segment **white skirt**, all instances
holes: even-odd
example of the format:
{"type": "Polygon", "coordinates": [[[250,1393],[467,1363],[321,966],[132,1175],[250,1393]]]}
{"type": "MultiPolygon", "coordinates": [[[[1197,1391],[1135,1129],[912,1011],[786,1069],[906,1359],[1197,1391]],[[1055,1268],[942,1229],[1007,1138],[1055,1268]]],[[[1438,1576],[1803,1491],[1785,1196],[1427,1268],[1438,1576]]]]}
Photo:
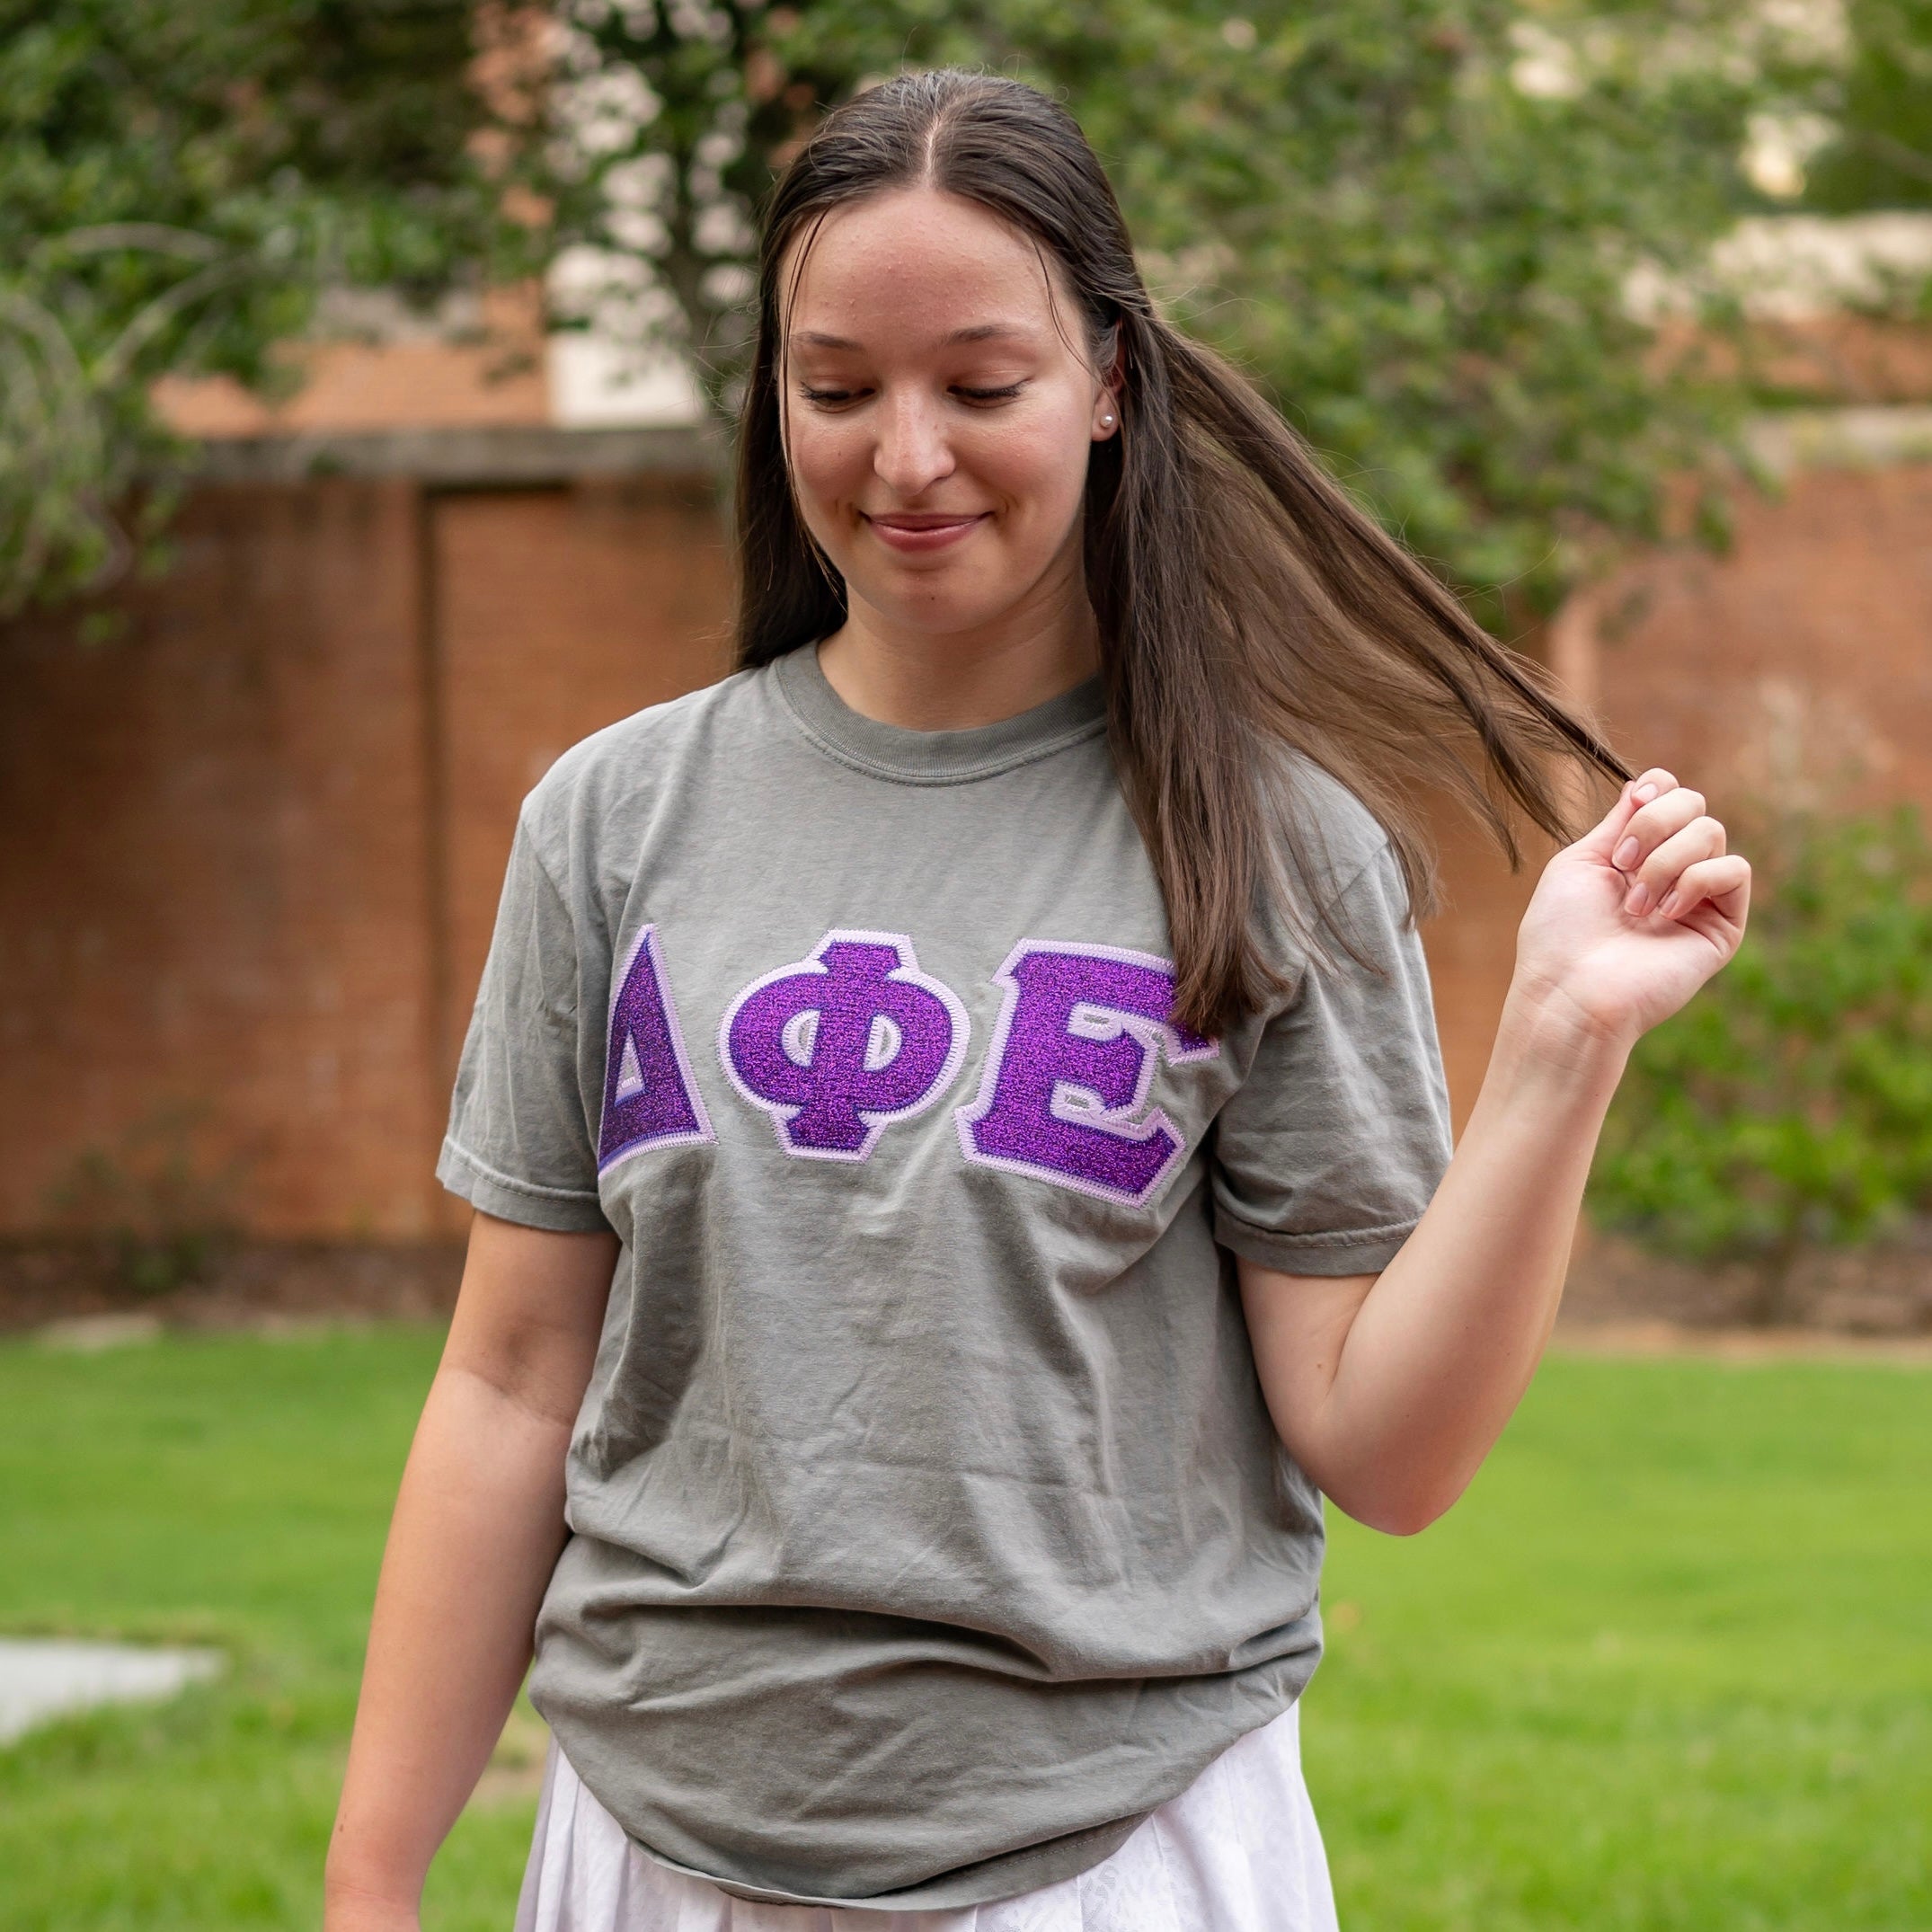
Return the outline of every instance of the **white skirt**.
{"type": "Polygon", "coordinates": [[[1107,1858],[1080,1874],[1008,1899],[973,1907],[900,1911],[754,1902],[735,1898],[705,1881],[668,1870],[637,1846],[580,1782],[553,1735],[514,1932],[1335,1932],[1335,1913],[1325,1852],[1299,1766],[1298,1704],[1238,1740],[1181,1793],[1151,1813],[1107,1858]]]}

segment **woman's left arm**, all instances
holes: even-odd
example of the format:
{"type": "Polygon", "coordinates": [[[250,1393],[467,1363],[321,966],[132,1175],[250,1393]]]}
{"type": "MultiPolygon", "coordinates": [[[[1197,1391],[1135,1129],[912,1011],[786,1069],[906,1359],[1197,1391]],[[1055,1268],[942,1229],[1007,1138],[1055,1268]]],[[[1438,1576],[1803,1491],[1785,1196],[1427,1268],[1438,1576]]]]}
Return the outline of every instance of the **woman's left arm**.
{"type": "Polygon", "coordinates": [[[1609,1103],[1636,1039],[1682,1006],[1735,953],[1745,927],[1751,872],[1698,794],[1654,767],[1627,784],[1602,822],[1546,864],[1519,930],[1517,965],[1482,1088],[1435,1196],[1402,1247],[1378,1275],[1291,1276],[1239,1259],[1244,1307],[1263,1390],[1282,1441],[1316,1485],[1351,1517],[1395,1534],[1419,1531],[1448,1509],[1471,1480],[1525,1391],[1554,1324],[1588,1172],[1609,1103]]]}

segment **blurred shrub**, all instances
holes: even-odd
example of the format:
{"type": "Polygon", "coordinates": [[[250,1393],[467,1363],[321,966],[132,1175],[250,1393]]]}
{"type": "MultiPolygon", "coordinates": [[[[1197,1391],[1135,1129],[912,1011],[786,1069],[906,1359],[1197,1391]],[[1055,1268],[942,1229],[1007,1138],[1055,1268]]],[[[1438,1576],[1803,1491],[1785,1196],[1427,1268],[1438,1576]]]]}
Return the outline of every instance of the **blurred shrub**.
{"type": "Polygon", "coordinates": [[[80,1151],[48,1193],[47,1206],[62,1232],[100,1251],[105,1272],[126,1291],[158,1297],[203,1277],[234,1236],[233,1192],[240,1174],[236,1166],[211,1167],[202,1159],[196,1139],[208,1110],[197,1103],[169,1103],[155,1109],[130,1126],[112,1147],[91,1146],[80,1151]]]}
{"type": "Polygon", "coordinates": [[[1932,0],[1845,0],[1844,15],[1854,49],[1844,77],[1842,101],[1834,137],[1809,170],[1808,205],[1835,213],[1878,208],[1932,208],[1932,0]]]}
{"type": "Polygon", "coordinates": [[[1932,1210],[1932,854],[1915,804],[1878,814],[1837,817],[1807,809],[1738,838],[1753,852],[1753,900],[1747,935],[1735,958],[1684,1010],[1640,1041],[1609,1113],[1586,1197],[1593,1219],[1662,1253],[1695,1260],[1750,1260],[1762,1271],[1761,1319],[1783,1316],[1785,1278],[1803,1243],[1855,1244],[1896,1233],[1913,1214],[1932,1210]]]}
{"type": "MultiPolygon", "coordinates": [[[[602,251],[615,291],[637,284],[640,256],[668,303],[630,306],[641,326],[687,356],[722,415],[736,391],[757,204],[820,108],[908,65],[981,66],[1033,81],[1068,102],[1108,167],[1156,293],[1175,322],[1237,358],[1368,508],[1435,563],[1501,632],[1544,611],[1617,539],[1659,533],[1664,477],[1690,473],[1715,506],[1741,460],[1741,388],[1704,347],[1737,319],[1706,272],[1711,244],[1760,199],[1740,168],[1753,118],[1814,106],[1830,93],[1816,32],[1791,12],[1716,0],[713,0],[691,9],[564,0],[547,141],[529,117],[504,131],[523,181],[554,210],[554,241],[602,251]],[[1636,283],[1669,288],[1706,330],[1673,329],[1671,354],[1627,297],[1636,283]]],[[[602,307],[604,326],[622,326],[624,302],[602,307]]]]}
{"type": "Polygon", "coordinates": [[[427,299],[483,254],[494,217],[470,151],[485,109],[467,77],[474,55],[469,0],[0,0],[0,616],[108,588],[137,560],[151,560],[188,449],[155,417],[148,392],[159,376],[222,373],[270,390],[288,377],[270,350],[307,325],[323,289],[373,284],[427,299]]]}
{"type": "MultiPolygon", "coordinates": [[[[1809,7],[1699,0],[1244,0],[1238,12],[1216,0],[0,0],[0,615],[102,589],[154,545],[169,501],[154,479],[187,463],[148,405],[157,376],[218,372],[265,385],[288,373],[272,345],[312,324],[322,290],[373,283],[427,296],[454,281],[570,269],[549,281],[554,315],[678,352],[726,421],[743,360],[758,204],[825,106],[906,64],[956,62],[1023,75],[1067,100],[1106,160],[1157,291],[1176,321],[1236,356],[1368,507],[1432,561],[1500,631],[1548,609],[1619,540],[1658,534],[1666,475],[1700,478],[1706,536],[1740,465],[1745,390],[1725,359],[1697,353],[1736,321],[1734,296],[1707,283],[1709,245],[1761,198],[1739,165],[1751,127],[1839,109],[1846,53],[1809,7]],[[1679,304],[1666,341],[1637,288],[1679,304]],[[133,515],[120,508],[137,479],[152,487],[133,515]]],[[[1857,0],[1874,33],[1926,0],[1857,0]]]]}

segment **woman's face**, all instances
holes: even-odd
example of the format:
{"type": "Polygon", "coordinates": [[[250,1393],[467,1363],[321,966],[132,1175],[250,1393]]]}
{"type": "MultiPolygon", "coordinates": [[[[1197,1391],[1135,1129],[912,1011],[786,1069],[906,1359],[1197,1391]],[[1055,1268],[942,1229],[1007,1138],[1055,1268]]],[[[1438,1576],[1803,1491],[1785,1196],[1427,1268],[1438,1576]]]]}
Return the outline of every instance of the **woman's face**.
{"type": "MultiPolygon", "coordinates": [[[[1042,250],[976,202],[924,187],[876,195],[833,210],[811,244],[787,313],[784,408],[787,456],[804,520],[845,580],[850,598],[891,625],[948,634],[985,626],[1079,581],[1082,504],[1090,445],[1115,432],[1119,405],[1077,353],[1084,321],[1063,280],[1050,294],[1042,250]]],[[[781,272],[788,288],[801,244],[794,242],[781,272]]]]}

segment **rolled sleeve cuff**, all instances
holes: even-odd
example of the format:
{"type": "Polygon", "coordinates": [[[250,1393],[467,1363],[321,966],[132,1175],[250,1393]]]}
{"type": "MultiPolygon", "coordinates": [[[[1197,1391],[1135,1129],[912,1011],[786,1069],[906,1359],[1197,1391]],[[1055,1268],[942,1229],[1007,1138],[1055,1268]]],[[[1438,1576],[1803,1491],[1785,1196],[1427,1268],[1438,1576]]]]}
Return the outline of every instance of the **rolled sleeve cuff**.
{"type": "Polygon", "coordinates": [[[544,1186],[499,1172],[453,1139],[445,1138],[435,1172],[442,1185],[484,1213],[512,1222],[555,1232],[602,1232],[610,1229],[597,1193],[544,1186]]]}
{"type": "Polygon", "coordinates": [[[1360,1229],[1284,1234],[1246,1221],[1217,1202],[1212,1228],[1217,1241],[1237,1255],[1281,1272],[1321,1276],[1339,1276],[1378,1272],[1393,1259],[1421,1219],[1360,1229]]]}

